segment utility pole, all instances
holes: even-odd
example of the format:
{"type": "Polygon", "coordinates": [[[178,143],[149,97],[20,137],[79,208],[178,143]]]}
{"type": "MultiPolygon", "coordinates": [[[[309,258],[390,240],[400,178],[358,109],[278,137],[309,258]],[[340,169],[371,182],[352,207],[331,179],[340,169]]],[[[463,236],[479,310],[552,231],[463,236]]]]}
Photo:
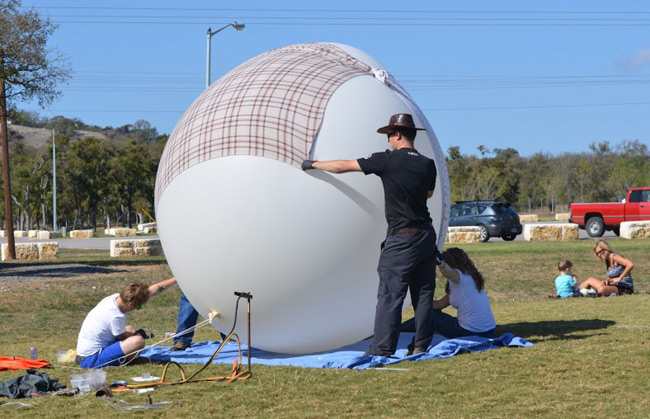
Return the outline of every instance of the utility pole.
{"type": "Polygon", "coordinates": [[[6,236],[8,240],[8,245],[6,259],[15,259],[15,243],[11,199],[10,172],[8,144],[8,130],[7,125],[6,100],[5,79],[0,79],[0,120],[1,142],[3,165],[4,196],[5,200],[6,230],[6,236]]]}
{"type": "Polygon", "coordinates": [[[52,150],[53,166],[53,187],[52,191],[53,195],[53,225],[52,230],[53,232],[57,231],[57,207],[56,198],[57,194],[56,183],[56,161],[55,138],[55,132],[52,128],[52,144],[53,152],[52,150]]]}

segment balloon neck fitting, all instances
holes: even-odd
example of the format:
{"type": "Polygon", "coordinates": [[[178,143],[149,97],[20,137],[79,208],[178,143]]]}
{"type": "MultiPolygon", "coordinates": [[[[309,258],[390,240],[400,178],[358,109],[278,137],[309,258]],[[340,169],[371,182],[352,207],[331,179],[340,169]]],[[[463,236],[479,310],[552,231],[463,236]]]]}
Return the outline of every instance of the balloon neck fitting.
{"type": "Polygon", "coordinates": [[[218,311],[214,310],[211,310],[209,314],[209,322],[212,323],[215,318],[217,318],[221,317],[221,315],[218,311]]]}

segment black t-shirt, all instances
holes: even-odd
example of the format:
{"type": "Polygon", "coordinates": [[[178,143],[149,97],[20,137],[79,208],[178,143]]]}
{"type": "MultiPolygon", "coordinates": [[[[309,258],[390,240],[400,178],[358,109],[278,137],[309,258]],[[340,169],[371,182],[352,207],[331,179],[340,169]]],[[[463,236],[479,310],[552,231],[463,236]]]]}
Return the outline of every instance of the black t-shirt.
{"type": "Polygon", "coordinates": [[[411,148],[403,148],[393,151],[378,152],[357,160],[364,174],[375,174],[382,179],[385,201],[385,213],[388,225],[389,234],[399,229],[408,227],[419,228],[431,228],[432,221],[426,204],[428,191],[434,190],[437,172],[433,161],[411,148]]]}

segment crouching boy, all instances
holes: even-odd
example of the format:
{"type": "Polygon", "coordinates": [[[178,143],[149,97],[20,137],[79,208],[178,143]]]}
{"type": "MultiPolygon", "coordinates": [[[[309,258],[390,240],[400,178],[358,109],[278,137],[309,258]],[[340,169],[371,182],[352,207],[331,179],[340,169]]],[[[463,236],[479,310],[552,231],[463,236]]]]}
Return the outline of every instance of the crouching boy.
{"type": "Polygon", "coordinates": [[[119,294],[110,295],[98,303],[88,314],[83,323],[78,337],[76,362],[83,368],[94,368],[106,366],[118,366],[130,361],[138,355],[137,351],[143,349],[145,345],[145,333],[141,330],[136,331],[134,327],[126,324],[126,313],[136,310],[140,310],[148,300],[176,284],[175,278],[170,278],[150,286],[144,283],[133,283],[125,286],[119,294]]]}

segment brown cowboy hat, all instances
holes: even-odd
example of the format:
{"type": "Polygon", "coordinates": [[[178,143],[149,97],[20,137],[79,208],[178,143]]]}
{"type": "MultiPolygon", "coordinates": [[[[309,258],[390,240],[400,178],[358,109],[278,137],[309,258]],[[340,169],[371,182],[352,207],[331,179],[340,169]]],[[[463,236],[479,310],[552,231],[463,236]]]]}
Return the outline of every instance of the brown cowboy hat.
{"type": "Polygon", "coordinates": [[[412,115],[404,113],[402,114],[395,114],[390,117],[389,124],[385,126],[378,129],[377,132],[381,134],[385,134],[392,131],[396,128],[403,128],[419,130],[426,130],[423,128],[417,128],[414,123],[412,115]]]}

